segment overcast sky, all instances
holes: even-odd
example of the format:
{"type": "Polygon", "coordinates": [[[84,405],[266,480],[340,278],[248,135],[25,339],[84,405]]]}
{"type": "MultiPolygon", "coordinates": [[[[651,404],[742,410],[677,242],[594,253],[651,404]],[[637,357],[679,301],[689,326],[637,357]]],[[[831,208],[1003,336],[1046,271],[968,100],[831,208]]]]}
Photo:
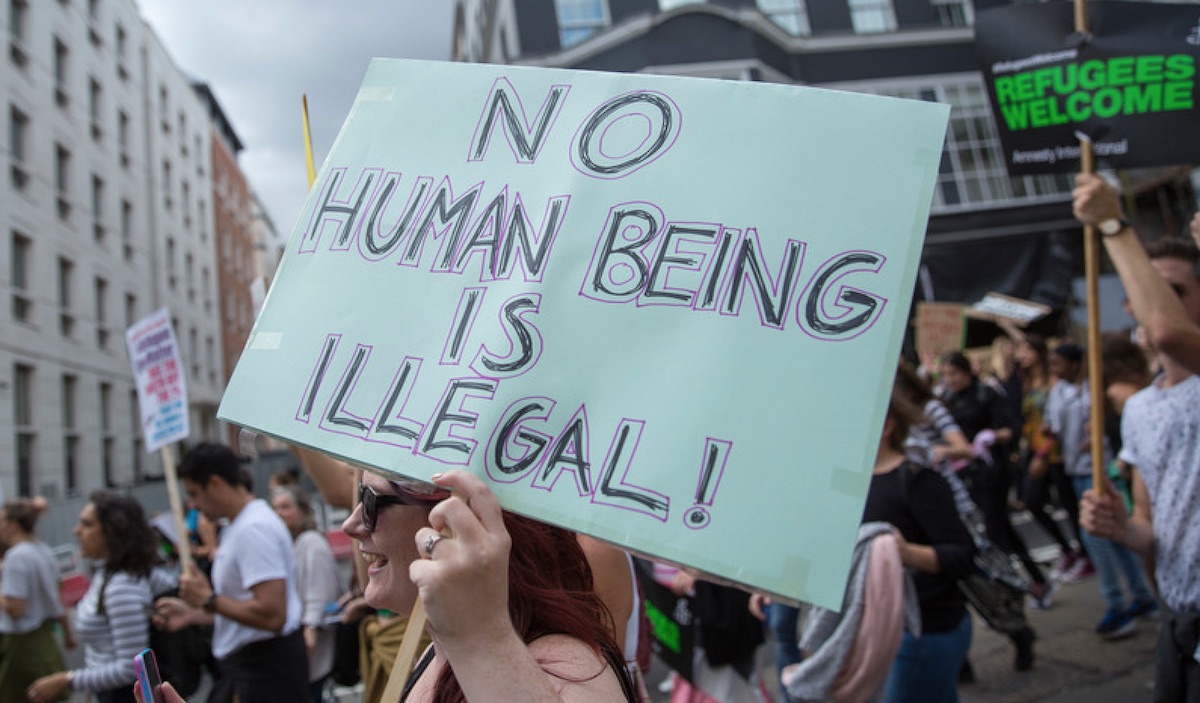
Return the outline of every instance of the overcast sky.
{"type": "Polygon", "coordinates": [[[370,58],[377,56],[430,59],[449,59],[452,31],[452,3],[448,0],[356,0],[347,3],[324,0],[136,0],[144,16],[184,74],[209,84],[245,147],[239,159],[253,189],[260,195],[282,237],[288,238],[307,192],[301,116],[301,96],[307,94],[316,168],[320,167],[352,104],[370,58]]]}

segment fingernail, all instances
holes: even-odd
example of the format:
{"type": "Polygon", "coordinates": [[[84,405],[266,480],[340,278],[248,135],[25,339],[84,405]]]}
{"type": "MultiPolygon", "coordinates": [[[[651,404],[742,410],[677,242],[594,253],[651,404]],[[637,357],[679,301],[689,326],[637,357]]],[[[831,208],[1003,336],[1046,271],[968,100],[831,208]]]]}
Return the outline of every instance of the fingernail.
{"type": "Polygon", "coordinates": [[[442,478],[445,474],[441,472],[440,472],[433,474],[431,477],[431,481],[436,481],[442,478]]]}

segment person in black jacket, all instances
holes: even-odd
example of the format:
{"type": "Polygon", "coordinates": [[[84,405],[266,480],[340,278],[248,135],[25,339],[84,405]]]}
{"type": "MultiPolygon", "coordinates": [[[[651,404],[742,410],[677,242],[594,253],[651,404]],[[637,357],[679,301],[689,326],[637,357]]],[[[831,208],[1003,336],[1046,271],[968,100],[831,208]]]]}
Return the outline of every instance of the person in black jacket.
{"type": "Polygon", "coordinates": [[[971,537],[960,519],[949,484],[938,473],[907,458],[904,444],[911,426],[922,418],[920,409],[894,391],[882,433],[864,510],[863,522],[888,522],[896,528],[902,563],[913,571],[923,624],[920,636],[906,632],[886,685],[886,700],[890,703],[917,701],[925,703],[953,703],[958,701],[956,679],[971,643],[972,625],[957,581],[972,572],[975,547],[971,537]]]}

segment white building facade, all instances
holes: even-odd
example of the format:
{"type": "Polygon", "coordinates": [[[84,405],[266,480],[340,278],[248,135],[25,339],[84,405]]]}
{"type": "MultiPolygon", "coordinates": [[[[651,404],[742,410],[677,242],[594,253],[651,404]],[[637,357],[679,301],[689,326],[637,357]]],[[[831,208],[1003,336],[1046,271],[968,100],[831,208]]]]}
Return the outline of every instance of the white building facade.
{"type": "Polygon", "coordinates": [[[127,485],[162,474],[160,459],[143,452],[134,384],[125,347],[124,329],[163,305],[170,309],[187,375],[193,440],[222,436],[213,416],[223,388],[212,207],[210,128],[207,113],[188,80],[141,19],[134,0],[5,0],[8,51],[0,59],[0,92],[6,125],[3,153],[8,166],[0,177],[0,374],[0,487],[5,497],[40,494],[51,498],[88,493],[96,488],[127,485]]]}

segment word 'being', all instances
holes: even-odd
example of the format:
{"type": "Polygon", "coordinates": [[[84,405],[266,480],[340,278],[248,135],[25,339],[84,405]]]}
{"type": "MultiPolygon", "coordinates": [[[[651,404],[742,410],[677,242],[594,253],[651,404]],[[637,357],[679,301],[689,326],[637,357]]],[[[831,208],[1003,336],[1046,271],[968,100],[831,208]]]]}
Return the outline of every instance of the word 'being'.
{"type": "Polygon", "coordinates": [[[846,284],[843,279],[855,274],[878,274],[886,259],[876,252],[857,250],[842,252],[820,264],[801,291],[800,279],[807,243],[788,238],[782,258],[774,272],[770,269],[756,228],[736,229],[716,223],[668,222],[659,206],[646,202],[624,203],[612,208],[596,246],[580,295],[606,303],[635,303],[639,306],[680,306],[732,316],[739,315],[747,292],[754,298],[762,326],[783,330],[790,315],[803,330],[814,338],[830,341],[849,340],[863,333],[877,321],[888,300],[871,292],[846,284]]]}

